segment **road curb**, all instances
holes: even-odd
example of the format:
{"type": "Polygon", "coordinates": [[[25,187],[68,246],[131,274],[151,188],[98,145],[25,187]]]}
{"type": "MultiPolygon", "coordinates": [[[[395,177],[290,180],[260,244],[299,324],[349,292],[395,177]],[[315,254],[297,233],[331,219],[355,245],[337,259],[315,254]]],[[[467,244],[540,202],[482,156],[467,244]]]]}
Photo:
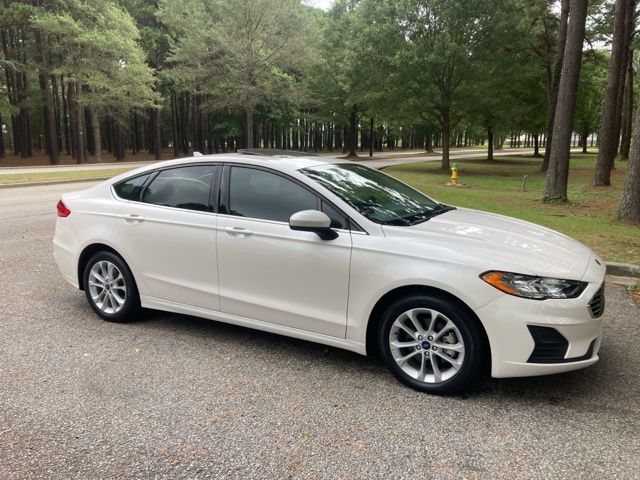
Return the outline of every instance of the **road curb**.
{"type": "Polygon", "coordinates": [[[0,184],[0,189],[9,188],[26,187],[37,186],[54,185],[72,183],[79,183],[91,181],[99,181],[106,180],[113,177],[109,176],[103,177],[94,177],[74,179],[57,180],[51,181],[30,182],[16,183],[4,184],[0,184]]]}
{"type": "Polygon", "coordinates": [[[630,264],[615,262],[606,262],[606,273],[609,275],[640,278],[640,265],[630,264]]]}

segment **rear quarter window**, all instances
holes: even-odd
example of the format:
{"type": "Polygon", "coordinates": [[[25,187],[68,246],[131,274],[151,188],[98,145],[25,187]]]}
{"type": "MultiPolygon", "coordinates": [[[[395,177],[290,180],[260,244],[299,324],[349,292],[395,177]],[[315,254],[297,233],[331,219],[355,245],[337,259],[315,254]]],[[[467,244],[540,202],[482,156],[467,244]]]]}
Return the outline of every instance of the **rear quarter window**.
{"type": "Polygon", "coordinates": [[[114,186],[114,190],[119,197],[126,200],[139,200],[143,186],[147,180],[151,175],[151,173],[132,178],[119,183],[114,186]]]}

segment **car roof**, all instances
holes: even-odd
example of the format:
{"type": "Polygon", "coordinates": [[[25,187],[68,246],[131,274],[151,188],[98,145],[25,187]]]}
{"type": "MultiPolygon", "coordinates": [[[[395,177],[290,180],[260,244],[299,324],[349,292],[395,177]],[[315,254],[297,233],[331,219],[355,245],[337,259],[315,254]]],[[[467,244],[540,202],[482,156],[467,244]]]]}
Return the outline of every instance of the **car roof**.
{"type": "Polygon", "coordinates": [[[286,156],[276,156],[237,154],[214,154],[210,155],[202,155],[191,157],[187,157],[159,162],[151,164],[136,170],[136,174],[148,170],[153,170],[159,168],[163,168],[185,164],[210,163],[222,163],[227,162],[251,165],[262,165],[285,172],[291,172],[310,167],[331,164],[340,163],[339,159],[331,157],[324,157],[286,156]]]}
{"type": "Polygon", "coordinates": [[[105,182],[112,185],[154,170],[185,165],[220,163],[230,163],[243,164],[257,166],[265,166],[284,173],[293,174],[298,171],[305,168],[351,162],[332,157],[315,156],[311,157],[297,156],[286,156],[282,155],[274,156],[231,153],[233,154],[222,154],[200,155],[150,163],[141,167],[123,173],[107,180],[105,182]]]}

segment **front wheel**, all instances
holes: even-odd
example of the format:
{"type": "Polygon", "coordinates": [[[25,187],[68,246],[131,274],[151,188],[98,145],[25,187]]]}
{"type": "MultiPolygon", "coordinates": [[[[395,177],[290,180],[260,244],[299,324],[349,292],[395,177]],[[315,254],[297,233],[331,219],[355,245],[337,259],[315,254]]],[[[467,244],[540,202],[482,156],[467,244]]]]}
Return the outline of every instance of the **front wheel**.
{"type": "Polygon", "coordinates": [[[459,305],[435,296],[421,295],[401,299],[391,304],[383,314],[378,339],[378,348],[387,367],[402,383],[416,390],[438,394],[452,394],[460,392],[469,386],[479,374],[484,354],[482,337],[475,319],[469,317],[469,313],[459,305]]]}
{"type": "Polygon", "coordinates": [[[136,319],[141,310],[139,296],[133,276],[125,262],[118,256],[111,252],[104,251],[95,254],[87,263],[84,270],[84,290],[89,304],[98,315],[105,320],[115,322],[126,322],[136,319]]]}

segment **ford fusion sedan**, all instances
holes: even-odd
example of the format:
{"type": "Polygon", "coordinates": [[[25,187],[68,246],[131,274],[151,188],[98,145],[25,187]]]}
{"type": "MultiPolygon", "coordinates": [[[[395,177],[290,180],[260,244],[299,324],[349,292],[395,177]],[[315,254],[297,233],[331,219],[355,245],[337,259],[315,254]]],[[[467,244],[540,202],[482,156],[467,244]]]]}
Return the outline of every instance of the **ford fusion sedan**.
{"type": "Polygon", "coordinates": [[[604,264],[592,251],[573,239],[543,227],[512,218],[439,203],[388,175],[357,163],[317,157],[267,157],[256,155],[216,155],[161,162],[129,172],[82,191],[63,195],[57,205],[54,258],[65,280],[84,292],[92,309],[105,320],[119,322],[135,320],[143,307],[187,314],[308,340],[382,358],[391,373],[411,388],[432,393],[455,393],[467,387],[486,370],[494,377],[530,376],[563,372],[589,366],[598,360],[604,304],[604,264]]]}

